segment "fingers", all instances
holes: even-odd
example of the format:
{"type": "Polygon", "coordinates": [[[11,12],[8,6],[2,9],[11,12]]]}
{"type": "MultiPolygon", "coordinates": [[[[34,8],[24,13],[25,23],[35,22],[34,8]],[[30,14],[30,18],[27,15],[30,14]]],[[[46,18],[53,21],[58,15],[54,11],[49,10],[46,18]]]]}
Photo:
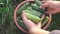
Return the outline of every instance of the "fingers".
{"type": "Polygon", "coordinates": [[[45,14],[43,14],[41,18],[41,23],[45,17],[45,14]]]}
{"type": "Polygon", "coordinates": [[[22,17],[23,21],[27,20],[27,18],[24,11],[22,11],[22,17]]]}
{"type": "Polygon", "coordinates": [[[46,14],[56,14],[57,13],[56,10],[49,10],[44,13],[46,14]]]}
{"type": "Polygon", "coordinates": [[[44,13],[41,18],[40,22],[37,23],[37,27],[41,29],[41,23],[45,16],[44,13]]]}
{"type": "Polygon", "coordinates": [[[46,3],[48,1],[41,1],[42,3],[46,3]]]}
{"type": "Polygon", "coordinates": [[[41,29],[41,20],[38,24],[37,22],[37,27],[41,29]]]}
{"type": "Polygon", "coordinates": [[[22,11],[22,19],[24,23],[27,27],[29,29],[33,28],[31,27],[36,27],[36,24],[31,21],[32,20],[27,19],[27,18],[24,11],[22,11]]]}
{"type": "Polygon", "coordinates": [[[44,8],[48,7],[48,3],[45,3],[41,5],[40,8],[44,8]]]}

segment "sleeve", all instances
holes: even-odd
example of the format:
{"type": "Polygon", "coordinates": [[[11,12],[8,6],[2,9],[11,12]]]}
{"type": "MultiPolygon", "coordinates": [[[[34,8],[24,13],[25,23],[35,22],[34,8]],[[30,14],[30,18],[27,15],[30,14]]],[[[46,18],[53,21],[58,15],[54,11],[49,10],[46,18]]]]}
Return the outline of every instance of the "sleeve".
{"type": "Polygon", "coordinates": [[[60,30],[55,30],[50,33],[48,34],[60,34],[60,30]]]}

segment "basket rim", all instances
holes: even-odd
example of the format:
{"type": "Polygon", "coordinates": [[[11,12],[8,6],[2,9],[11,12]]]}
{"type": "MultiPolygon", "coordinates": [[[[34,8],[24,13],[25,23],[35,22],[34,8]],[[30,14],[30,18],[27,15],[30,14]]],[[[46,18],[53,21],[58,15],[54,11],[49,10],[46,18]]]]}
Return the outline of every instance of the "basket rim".
{"type": "MultiPolygon", "coordinates": [[[[14,14],[14,22],[18,28],[22,31],[26,33],[27,33],[29,32],[25,30],[18,24],[17,19],[17,12],[18,10],[24,3],[29,2],[35,2],[33,1],[25,1],[21,2],[15,9],[14,14]]],[[[47,23],[42,29],[47,29],[50,24],[52,19],[52,15],[50,13],[49,15],[49,19],[47,23]]],[[[43,17],[45,15],[44,13],[43,17]]],[[[42,18],[42,17],[41,16],[41,18],[42,18]]]]}

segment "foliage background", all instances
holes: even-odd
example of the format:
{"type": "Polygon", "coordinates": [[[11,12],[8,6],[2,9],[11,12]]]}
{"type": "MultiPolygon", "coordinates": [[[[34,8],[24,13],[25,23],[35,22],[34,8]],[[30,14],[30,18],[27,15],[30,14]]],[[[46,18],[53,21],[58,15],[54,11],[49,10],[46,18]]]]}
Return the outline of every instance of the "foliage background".
{"type": "MultiPolygon", "coordinates": [[[[0,0],[0,34],[24,34],[26,33],[21,32],[16,26],[14,23],[13,16],[14,10],[19,3],[23,1],[24,0],[0,0]]],[[[46,29],[50,31],[56,29],[60,29],[60,22],[59,24],[60,20],[60,14],[55,14],[57,15],[53,15],[53,19],[48,29],[46,29]]]]}

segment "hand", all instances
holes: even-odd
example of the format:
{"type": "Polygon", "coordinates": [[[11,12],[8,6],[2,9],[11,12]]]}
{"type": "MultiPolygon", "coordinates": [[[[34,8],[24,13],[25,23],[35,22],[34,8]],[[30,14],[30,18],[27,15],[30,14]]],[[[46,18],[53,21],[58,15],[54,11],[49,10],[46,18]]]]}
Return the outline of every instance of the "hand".
{"type": "Polygon", "coordinates": [[[44,1],[54,1],[52,0],[41,0],[44,1]]]}
{"type": "Polygon", "coordinates": [[[42,1],[45,2],[41,5],[41,9],[42,8],[48,7],[47,8],[46,14],[52,13],[50,14],[55,14],[60,12],[60,1],[42,1]]]}
{"type": "Polygon", "coordinates": [[[29,31],[30,34],[48,34],[50,32],[48,31],[42,30],[41,27],[41,22],[40,22],[37,24],[36,24],[30,20],[28,19],[27,18],[24,11],[22,13],[22,18],[24,23],[27,27],[29,31]]]}

